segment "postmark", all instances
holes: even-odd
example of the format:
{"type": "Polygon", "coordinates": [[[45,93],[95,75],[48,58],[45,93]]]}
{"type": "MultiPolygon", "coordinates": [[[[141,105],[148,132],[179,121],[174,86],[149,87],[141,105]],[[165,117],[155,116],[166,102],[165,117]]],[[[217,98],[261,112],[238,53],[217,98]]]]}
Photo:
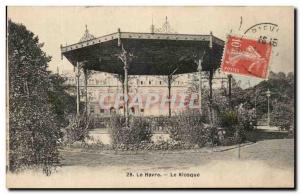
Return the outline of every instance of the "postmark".
{"type": "Polygon", "coordinates": [[[240,74],[243,75],[252,76],[262,78],[266,78],[267,76],[268,65],[269,65],[272,48],[272,44],[263,43],[259,41],[242,37],[235,36],[229,35],[224,50],[223,60],[222,61],[221,68],[223,72],[240,74]]]}
{"type": "Polygon", "coordinates": [[[259,23],[254,25],[250,27],[246,30],[245,31],[243,36],[246,37],[250,37],[255,39],[259,42],[265,44],[271,44],[273,48],[278,46],[279,42],[278,37],[279,30],[279,26],[277,24],[269,22],[262,22],[264,23],[259,23]]]}

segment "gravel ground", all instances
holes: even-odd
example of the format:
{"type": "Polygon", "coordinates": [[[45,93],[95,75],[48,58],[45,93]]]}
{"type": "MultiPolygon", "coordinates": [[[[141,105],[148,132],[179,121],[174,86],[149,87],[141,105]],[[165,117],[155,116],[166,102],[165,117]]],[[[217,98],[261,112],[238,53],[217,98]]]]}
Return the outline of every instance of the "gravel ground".
{"type": "Polygon", "coordinates": [[[238,158],[238,148],[220,152],[196,152],[192,150],[167,152],[168,151],[155,151],[136,154],[131,154],[122,152],[117,154],[112,152],[102,153],[84,153],[73,150],[62,152],[64,158],[62,168],[59,169],[49,177],[46,176],[39,171],[28,171],[18,174],[7,174],[7,187],[24,188],[28,187],[33,188],[103,188],[175,188],[195,188],[199,187],[206,188],[226,187],[251,188],[292,188],[294,185],[294,139],[275,139],[270,140],[258,141],[257,143],[241,147],[241,159],[238,158]],[[187,174],[190,176],[181,176],[181,174],[187,174]]]}

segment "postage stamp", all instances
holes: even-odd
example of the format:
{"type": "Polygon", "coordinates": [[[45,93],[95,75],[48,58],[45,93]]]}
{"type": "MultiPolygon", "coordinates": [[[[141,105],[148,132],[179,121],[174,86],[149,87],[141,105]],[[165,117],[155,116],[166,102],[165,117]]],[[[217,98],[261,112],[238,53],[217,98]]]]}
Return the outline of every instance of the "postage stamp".
{"type": "Polygon", "coordinates": [[[221,66],[223,72],[240,74],[244,75],[257,77],[262,78],[266,78],[267,74],[267,71],[271,55],[272,45],[267,43],[263,43],[255,40],[245,38],[241,38],[236,36],[228,36],[227,42],[224,49],[224,53],[223,60],[221,66]]]}

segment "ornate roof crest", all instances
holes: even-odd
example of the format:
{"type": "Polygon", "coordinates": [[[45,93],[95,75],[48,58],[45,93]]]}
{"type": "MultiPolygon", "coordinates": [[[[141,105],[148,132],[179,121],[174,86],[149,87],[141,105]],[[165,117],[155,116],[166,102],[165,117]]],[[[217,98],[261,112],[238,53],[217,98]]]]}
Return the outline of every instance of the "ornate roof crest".
{"type": "Polygon", "coordinates": [[[86,29],[85,28],[85,32],[83,36],[80,40],[80,42],[82,42],[90,40],[96,38],[91,34],[90,34],[88,29],[87,26],[88,25],[85,25],[86,29]]]}
{"type": "Polygon", "coordinates": [[[169,20],[168,22],[168,18],[166,15],[165,20],[165,21],[162,25],[162,27],[155,29],[154,30],[155,33],[172,33],[176,34],[177,33],[171,26],[169,20]]]}

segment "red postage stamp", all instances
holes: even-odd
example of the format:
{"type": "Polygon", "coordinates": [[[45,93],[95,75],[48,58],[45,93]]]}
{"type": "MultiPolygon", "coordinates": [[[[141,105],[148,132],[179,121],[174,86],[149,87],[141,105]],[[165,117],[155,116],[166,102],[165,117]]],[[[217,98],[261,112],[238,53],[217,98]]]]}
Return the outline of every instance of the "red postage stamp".
{"type": "Polygon", "coordinates": [[[221,67],[223,72],[240,74],[245,75],[263,78],[266,78],[272,48],[271,44],[263,43],[257,42],[259,41],[233,36],[228,36],[227,42],[225,46],[223,59],[221,67]]]}

